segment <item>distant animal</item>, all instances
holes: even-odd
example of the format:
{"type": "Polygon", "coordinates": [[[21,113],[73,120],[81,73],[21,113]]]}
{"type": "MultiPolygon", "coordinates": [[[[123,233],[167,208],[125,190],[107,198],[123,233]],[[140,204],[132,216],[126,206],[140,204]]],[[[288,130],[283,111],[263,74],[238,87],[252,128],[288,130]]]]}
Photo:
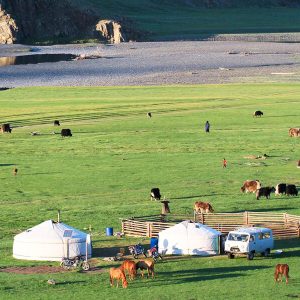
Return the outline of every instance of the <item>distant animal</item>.
{"type": "Polygon", "coordinates": [[[300,136],[300,128],[290,128],[289,131],[289,136],[292,137],[296,137],[300,136]]]}
{"type": "Polygon", "coordinates": [[[296,196],[298,195],[298,191],[295,185],[294,184],[290,184],[286,186],[286,195],[289,196],[296,196]]]}
{"type": "Polygon", "coordinates": [[[257,189],[259,189],[261,186],[260,182],[258,181],[260,180],[246,180],[241,188],[242,193],[243,192],[247,192],[245,193],[250,192],[255,193],[257,189]]]}
{"type": "Polygon", "coordinates": [[[164,205],[162,205],[162,210],[161,214],[165,214],[164,215],[168,213],[170,213],[170,209],[168,203],[171,203],[167,200],[164,200],[160,202],[164,205]]]}
{"type": "Polygon", "coordinates": [[[275,282],[279,282],[278,281],[282,282],[282,276],[285,276],[286,280],[286,284],[288,284],[289,274],[289,268],[288,264],[277,264],[275,268],[274,277],[275,282]]]}
{"type": "Polygon", "coordinates": [[[286,186],[288,186],[284,183],[279,183],[281,184],[277,184],[275,188],[275,195],[279,195],[286,194],[286,186]]]}
{"type": "Polygon", "coordinates": [[[40,133],[38,132],[31,132],[30,134],[33,136],[40,135],[40,133]]]}
{"type": "Polygon", "coordinates": [[[263,114],[263,112],[259,110],[257,111],[256,111],[253,113],[253,117],[261,117],[263,114]]]}
{"type": "Polygon", "coordinates": [[[148,112],[147,115],[150,119],[152,117],[152,113],[150,112],[148,112]]]}
{"type": "Polygon", "coordinates": [[[161,198],[161,196],[159,188],[152,188],[150,194],[150,200],[160,200],[161,198]]]}
{"type": "Polygon", "coordinates": [[[0,128],[0,130],[3,134],[4,133],[6,132],[11,133],[12,129],[11,130],[10,124],[6,123],[7,124],[2,124],[0,128]]]}
{"type": "Polygon", "coordinates": [[[194,203],[194,209],[196,213],[213,213],[214,211],[214,210],[210,203],[206,202],[205,202],[198,201],[194,203]]]}
{"type": "Polygon", "coordinates": [[[132,280],[136,277],[136,263],[133,261],[129,260],[125,260],[122,264],[120,268],[124,271],[124,273],[128,272],[129,279],[132,280]]]}
{"type": "Polygon", "coordinates": [[[60,126],[60,124],[59,120],[54,120],[54,126],[60,126]]]}
{"type": "Polygon", "coordinates": [[[297,168],[300,168],[300,160],[298,160],[297,164],[297,168]]]}
{"type": "Polygon", "coordinates": [[[15,166],[13,169],[13,175],[16,176],[18,172],[18,170],[15,166]]]}
{"type": "Polygon", "coordinates": [[[147,270],[148,274],[148,279],[150,276],[151,275],[153,279],[155,275],[154,270],[154,261],[150,260],[141,260],[136,263],[136,270],[140,269],[141,271],[141,276],[143,279],[144,275],[144,270],[147,270]]]}
{"type": "Polygon", "coordinates": [[[123,288],[127,288],[128,284],[126,277],[123,270],[119,268],[110,268],[109,273],[110,280],[110,284],[113,288],[114,284],[114,279],[118,280],[117,281],[117,286],[118,288],[119,281],[122,280],[122,284],[123,288]]]}
{"type": "Polygon", "coordinates": [[[271,192],[275,192],[275,188],[273,187],[262,187],[258,189],[257,188],[256,194],[256,198],[258,201],[260,197],[265,196],[267,200],[268,199],[270,198],[270,196],[271,192]]]}
{"type": "Polygon", "coordinates": [[[62,129],[61,132],[61,136],[64,137],[72,137],[72,134],[70,129],[62,129]]]}

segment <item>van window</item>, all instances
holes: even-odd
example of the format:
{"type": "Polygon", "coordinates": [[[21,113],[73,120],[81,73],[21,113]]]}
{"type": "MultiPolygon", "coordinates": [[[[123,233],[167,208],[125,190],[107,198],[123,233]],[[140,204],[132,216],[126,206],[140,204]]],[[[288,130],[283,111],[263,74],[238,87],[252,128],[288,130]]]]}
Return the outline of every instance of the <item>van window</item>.
{"type": "Polygon", "coordinates": [[[267,239],[271,238],[271,236],[270,232],[264,232],[263,235],[263,239],[267,239]]]}
{"type": "Polygon", "coordinates": [[[263,234],[261,233],[258,234],[258,238],[259,240],[263,239],[263,234]]]}
{"type": "Polygon", "coordinates": [[[254,235],[251,235],[250,237],[250,241],[254,241],[255,239],[254,235]]]}
{"type": "Polygon", "coordinates": [[[249,238],[250,237],[246,234],[230,233],[228,236],[228,240],[233,241],[238,241],[247,242],[249,238]]]}

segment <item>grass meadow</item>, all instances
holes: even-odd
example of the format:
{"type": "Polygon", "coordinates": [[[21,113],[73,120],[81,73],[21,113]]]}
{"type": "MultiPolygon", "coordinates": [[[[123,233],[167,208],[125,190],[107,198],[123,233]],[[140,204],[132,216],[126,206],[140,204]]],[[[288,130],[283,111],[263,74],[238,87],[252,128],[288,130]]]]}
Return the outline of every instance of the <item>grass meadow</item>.
{"type": "MultiPolygon", "coordinates": [[[[91,224],[95,253],[93,263],[105,270],[116,263],[103,262],[99,257],[106,249],[128,245],[142,239],[105,237],[105,227],[113,227],[115,232],[120,230],[120,218],[161,213],[161,204],[149,200],[149,192],[152,187],[159,187],[163,196],[171,199],[170,207],[173,214],[192,213],[193,204],[197,199],[210,201],[217,212],[233,212],[246,210],[284,212],[300,215],[300,197],[283,197],[257,200],[253,194],[242,194],[239,189],[245,179],[259,179],[264,186],[285,182],[300,185],[300,169],[296,169],[296,161],[300,159],[299,138],[290,138],[287,131],[291,127],[299,127],[300,103],[300,84],[278,84],[243,84],[221,85],[143,87],[18,88],[0,92],[0,123],[9,122],[13,127],[12,134],[0,134],[1,155],[0,160],[0,207],[1,211],[0,232],[0,267],[44,265],[49,263],[20,261],[12,258],[13,236],[18,233],[47,219],[56,219],[57,209],[61,209],[63,222],[82,230],[91,224]],[[64,139],[58,134],[61,128],[72,129],[73,137],[64,139]],[[271,156],[265,160],[251,160],[243,157],[249,155],[261,155],[265,153],[271,156]],[[252,118],[254,110],[262,110],[265,115],[260,118],[252,118]],[[203,127],[207,119],[211,124],[211,132],[206,134],[203,127]],[[224,156],[228,162],[227,170],[221,167],[224,156]],[[52,126],[55,119],[61,120],[60,128],[52,126]],[[19,171],[17,177],[11,172],[15,165],[19,171]],[[145,114],[150,111],[153,116],[150,120],[145,114]],[[40,132],[36,137],[29,134],[34,131],[40,132]]],[[[160,299],[287,299],[300,297],[299,240],[276,241],[276,248],[285,250],[281,255],[272,254],[269,258],[256,257],[252,262],[241,257],[230,261],[224,256],[203,258],[195,257],[180,257],[168,258],[156,265],[157,276],[154,280],[140,279],[130,282],[127,290],[110,288],[106,271],[100,274],[84,274],[74,271],[58,274],[39,274],[25,275],[0,272],[0,299],[7,299],[160,299]],[[273,278],[274,266],[278,263],[289,263],[291,279],[289,285],[281,284],[275,285],[273,278]],[[59,283],[52,287],[45,282],[51,277],[59,283]]]]}

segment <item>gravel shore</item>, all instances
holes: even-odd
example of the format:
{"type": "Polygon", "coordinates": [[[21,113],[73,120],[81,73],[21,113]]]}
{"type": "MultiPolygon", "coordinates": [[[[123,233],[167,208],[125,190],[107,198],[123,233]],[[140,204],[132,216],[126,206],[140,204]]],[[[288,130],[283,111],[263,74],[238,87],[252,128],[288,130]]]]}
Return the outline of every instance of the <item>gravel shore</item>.
{"type": "Polygon", "coordinates": [[[298,43],[245,42],[201,41],[179,42],[124,43],[116,45],[66,45],[44,46],[4,45],[0,46],[0,56],[16,56],[34,54],[57,54],[62,53],[92,55],[100,55],[98,59],[86,59],[74,61],[68,61],[22,65],[12,65],[2,66],[0,57],[0,87],[51,86],[103,86],[136,85],[191,84],[240,82],[284,82],[289,81],[296,82],[300,80],[300,48],[298,43]]]}

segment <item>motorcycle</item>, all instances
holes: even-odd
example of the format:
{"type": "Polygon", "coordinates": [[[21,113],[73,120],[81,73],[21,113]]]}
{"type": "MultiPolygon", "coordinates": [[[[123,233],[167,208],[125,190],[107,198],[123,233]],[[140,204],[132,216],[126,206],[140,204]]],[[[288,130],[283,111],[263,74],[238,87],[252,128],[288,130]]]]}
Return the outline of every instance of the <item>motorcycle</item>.
{"type": "Polygon", "coordinates": [[[140,243],[136,245],[132,245],[128,247],[129,251],[134,258],[137,259],[139,254],[140,255],[143,254],[146,258],[147,256],[145,250],[141,244],[140,243]]]}
{"type": "Polygon", "coordinates": [[[73,258],[63,258],[60,264],[60,266],[66,270],[68,270],[76,268],[81,268],[86,271],[90,269],[90,265],[89,264],[85,259],[83,256],[77,256],[73,258]]]}
{"type": "Polygon", "coordinates": [[[151,256],[156,263],[158,259],[162,259],[160,260],[164,259],[162,257],[158,252],[157,248],[156,247],[152,247],[152,248],[148,250],[150,258],[151,256]]]}

